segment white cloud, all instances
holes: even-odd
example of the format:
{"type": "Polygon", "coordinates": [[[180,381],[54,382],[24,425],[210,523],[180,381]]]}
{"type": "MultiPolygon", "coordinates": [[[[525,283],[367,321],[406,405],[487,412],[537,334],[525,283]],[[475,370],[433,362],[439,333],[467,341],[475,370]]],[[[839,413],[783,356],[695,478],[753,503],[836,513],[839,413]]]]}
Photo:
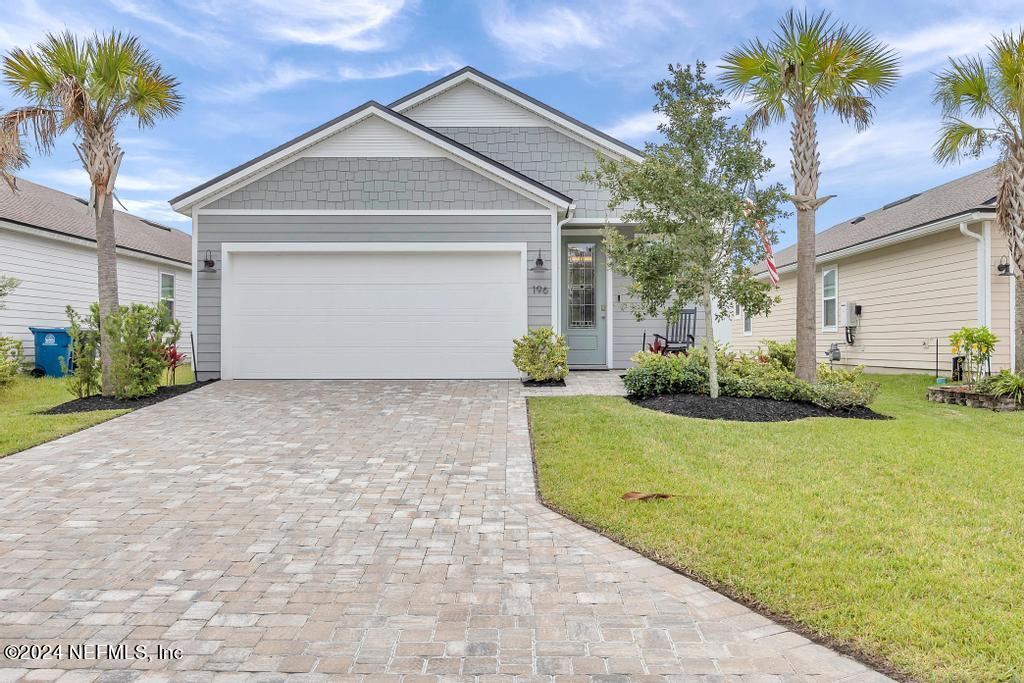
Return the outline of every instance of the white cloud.
{"type": "Polygon", "coordinates": [[[665,120],[664,115],[653,111],[649,111],[630,115],[603,129],[607,133],[614,137],[629,141],[645,140],[656,132],[658,125],[665,120]]]}
{"type": "Polygon", "coordinates": [[[325,79],[326,74],[308,67],[295,65],[287,62],[279,62],[272,65],[260,75],[240,82],[215,87],[203,94],[204,99],[235,101],[252,99],[268,93],[286,90],[303,83],[325,79]]]}
{"type": "Polygon", "coordinates": [[[389,45],[386,31],[406,6],[405,0],[304,0],[300,2],[283,2],[279,0],[251,0],[246,2],[225,3],[236,21],[238,16],[248,16],[250,27],[271,39],[284,42],[328,46],[349,51],[362,51],[379,50],[389,45]]]}
{"type": "Polygon", "coordinates": [[[563,6],[546,6],[536,12],[516,15],[502,2],[490,17],[486,26],[489,33],[521,60],[544,62],[571,49],[595,49],[604,46],[604,37],[599,34],[599,28],[592,19],[583,12],[563,6]]]}
{"type": "Polygon", "coordinates": [[[926,26],[912,32],[892,36],[884,40],[901,56],[901,69],[904,75],[942,67],[949,57],[960,57],[984,52],[984,47],[993,34],[997,34],[1005,30],[1005,26],[999,22],[976,19],[957,19],[950,22],[926,26]]]}
{"type": "Polygon", "coordinates": [[[345,81],[386,79],[414,73],[435,73],[455,70],[461,66],[461,62],[449,55],[445,54],[440,56],[415,60],[403,60],[395,62],[380,64],[369,67],[338,67],[337,72],[339,80],[345,81]]]}

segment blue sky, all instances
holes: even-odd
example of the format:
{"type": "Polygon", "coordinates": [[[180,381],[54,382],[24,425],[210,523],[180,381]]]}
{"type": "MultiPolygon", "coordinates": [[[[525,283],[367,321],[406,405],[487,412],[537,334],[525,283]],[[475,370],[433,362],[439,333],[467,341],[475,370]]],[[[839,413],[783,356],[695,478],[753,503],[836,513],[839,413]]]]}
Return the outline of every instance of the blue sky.
{"type": "MultiPolygon", "coordinates": [[[[105,0],[8,0],[0,25],[0,50],[32,44],[48,32],[67,28],[80,33],[115,29],[135,33],[180,81],[186,104],[181,116],[141,131],[127,124],[119,132],[126,156],[118,183],[120,198],[130,211],[187,230],[189,220],[170,211],[165,200],[367,100],[386,103],[468,63],[576,117],[638,146],[656,135],[650,84],[666,75],[666,63],[704,60],[714,67],[726,50],[753,36],[767,37],[789,3],[741,1],[591,0],[585,2],[486,0],[471,1],[387,0],[105,0]]],[[[875,126],[862,133],[825,116],[820,122],[823,176],[820,193],[839,195],[819,210],[818,229],[993,163],[994,155],[951,168],[936,165],[929,154],[940,116],[931,101],[932,75],[949,55],[979,53],[992,32],[1019,28],[1021,3],[1002,0],[917,2],[895,0],[884,2],[809,3],[811,11],[829,7],[838,18],[873,31],[901,53],[904,76],[892,93],[879,102],[875,126]]],[[[25,178],[87,196],[87,182],[67,139],[48,157],[35,157],[25,178]]],[[[787,127],[782,124],[764,134],[776,166],[775,179],[788,183],[787,127]]],[[[779,224],[783,244],[792,243],[793,220],[779,224]]],[[[16,103],[4,88],[0,93],[0,108],[16,103]]]]}

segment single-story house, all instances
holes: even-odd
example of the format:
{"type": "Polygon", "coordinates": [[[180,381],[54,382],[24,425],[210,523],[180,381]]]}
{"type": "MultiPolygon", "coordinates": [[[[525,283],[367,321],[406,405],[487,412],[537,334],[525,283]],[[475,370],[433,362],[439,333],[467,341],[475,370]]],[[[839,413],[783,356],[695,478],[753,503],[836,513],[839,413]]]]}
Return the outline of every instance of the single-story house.
{"type": "Polygon", "coordinates": [[[578,179],[583,170],[596,168],[597,155],[640,160],[640,151],[469,66],[386,105],[369,101],[171,200],[172,208],[192,218],[194,263],[213,262],[195,271],[197,367],[200,378],[513,378],[512,341],[530,327],[551,326],[568,337],[571,368],[626,368],[646,333],[665,332],[663,319],[638,320],[627,310],[629,282],[609,271],[599,235],[605,224],[620,224],[620,215],[608,209],[608,192],[578,179]]]}
{"type": "MultiPolygon", "coordinates": [[[[823,363],[830,346],[837,344],[842,357],[836,365],[863,365],[873,372],[935,372],[950,375],[952,364],[948,335],[964,326],[988,326],[999,338],[992,360],[993,371],[1011,367],[1014,341],[1014,277],[1000,276],[999,263],[1008,259],[1008,242],[994,225],[997,180],[994,168],[989,168],[901,199],[827,229],[816,236],[817,353],[823,363]]],[[[766,316],[747,317],[738,309],[732,323],[732,347],[742,351],[754,350],[763,339],[785,341],[795,337],[796,245],[776,253],[782,301],[766,316]]]]}
{"type": "MultiPolygon", "coordinates": [[[[34,359],[34,347],[29,327],[63,327],[69,325],[65,307],[70,304],[83,315],[98,297],[94,218],[84,199],[19,178],[15,193],[4,183],[0,183],[0,274],[17,278],[22,283],[4,300],[0,315],[0,334],[22,340],[27,360],[34,359]]],[[[188,353],[193,309],[190,236],[183,232],[121,211],[115,211],[119,299],[122,304],[165,301],[182,324],[182,350],[188,353]]]]}

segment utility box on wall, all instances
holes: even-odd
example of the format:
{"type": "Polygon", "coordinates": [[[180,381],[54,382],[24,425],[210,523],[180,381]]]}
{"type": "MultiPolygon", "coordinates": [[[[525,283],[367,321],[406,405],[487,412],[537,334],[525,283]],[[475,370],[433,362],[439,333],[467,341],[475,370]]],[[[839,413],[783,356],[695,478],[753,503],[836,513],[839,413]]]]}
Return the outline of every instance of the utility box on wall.
{"type": "Polygon", "coordinates": [[[855,303],[848,302],[841,304],[839,311],[839,325],[842,327],[854,327],[858,326],[861,309],[861,306],[855,303]]]}

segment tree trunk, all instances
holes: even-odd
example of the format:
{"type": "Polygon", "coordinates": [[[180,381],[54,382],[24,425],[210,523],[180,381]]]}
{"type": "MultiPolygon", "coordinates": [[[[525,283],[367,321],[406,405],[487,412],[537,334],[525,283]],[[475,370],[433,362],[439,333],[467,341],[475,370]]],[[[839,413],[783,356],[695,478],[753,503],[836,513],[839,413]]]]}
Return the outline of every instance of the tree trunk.
{"type": "Polygon", "coordinates": [[[1016,372],[1024,374],[1024,272],[1018,271],[1015,280],[1015,320],[1010,322],[1015,326],[1015,347],[1013,351],[1015,360],[1014,368],[1016,372]]]}
{"type": "Polygon", "coordinates": [[[96,214],[97,267],[100,316],[101,323],[100,329],[101,364],[102,370],[101,391],[104,396],[110,396],[114,393],[111,372],[111,349],[106,322],[109,315],[117,311],[119,307],[116,254],[116,239],[114,225],[113,195],[109,193],[101,196],[97,190],[96,198],[100,205],[96,214]]]}
{"type": "Polygon", "coordinates": [[[705,347],[708,353],[709,373],[709,394],[711,398],[715,399],[719,397],[719,391],[717,357],[717,347],[714,335],[714,315],[710,290],[705,289],[703,302],[705,321],[705,347]]]}
{"type": "Polygon", "coordinates": [[[814,109],[811,104],[794,107],[794,120],[791,133],[791,168],[794,185],[794,192],[791,198],[797,213],[797,260],[796,327],[796,374],[800,379],[812,383],[816,381],[816,268],[815,229],[817,208],[831,197],[818,198],[817,193],[820,174],[814,109]]]}

